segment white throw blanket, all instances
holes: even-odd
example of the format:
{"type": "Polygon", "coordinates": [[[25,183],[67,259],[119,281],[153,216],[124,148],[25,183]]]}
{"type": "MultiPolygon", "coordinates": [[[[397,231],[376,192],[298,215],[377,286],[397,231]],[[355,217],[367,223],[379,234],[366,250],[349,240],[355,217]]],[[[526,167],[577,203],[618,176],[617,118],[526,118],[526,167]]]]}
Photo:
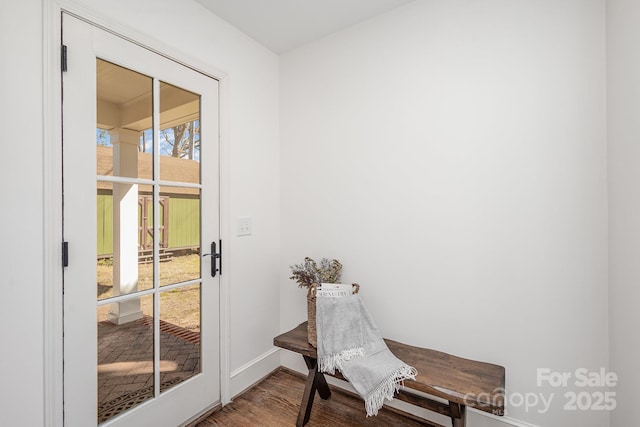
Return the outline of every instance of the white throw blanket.
{"type": "Polygon", "coordinates": [[[377,415],[378,411],[383,405],[385,398],[392,400],[395,392],[399,389],[400,383],[406,379],[415,379],[417,371],[394,356],[386,345],[361,299],[357,294],[340,297],[328,297],[319,292],[316,299],[316,316],[317,338],[318,368],[320,372],[335,373],[335,369],[339,369],[344,377],[349,381],[364,400],[367,416],[377,415]]]}

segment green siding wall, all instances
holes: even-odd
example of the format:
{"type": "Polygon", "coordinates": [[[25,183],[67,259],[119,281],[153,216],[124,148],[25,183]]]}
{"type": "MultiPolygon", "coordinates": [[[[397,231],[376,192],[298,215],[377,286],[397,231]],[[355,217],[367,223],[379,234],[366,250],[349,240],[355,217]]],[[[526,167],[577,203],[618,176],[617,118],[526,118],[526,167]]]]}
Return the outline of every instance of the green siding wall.
{"type": "Polygon", "coordinates": [[[169,208],[168,212],[169,216],[168,226],[169,230],[169,248],[200,246],[200,203],[199,199],[174,198],[170,198],[169,208]]]}
{"type": "MultiPolygon", "coordinates": [[[[168,229],[168,248],[192,247],[196,247],[200,245],[200,199],[175,197],[171,197],[169,201],[168,216],[169,214],[168,229]]],[[[113,204],[111,195],[97,194],[97,255],[110,255],[113,251],[113,204]]]]}
{"type": "Polygon", "coordinates": [[[113,209],[112,196],[97,194],[97,254],[102,255],[111,254],[113,251],[113,209]]]}

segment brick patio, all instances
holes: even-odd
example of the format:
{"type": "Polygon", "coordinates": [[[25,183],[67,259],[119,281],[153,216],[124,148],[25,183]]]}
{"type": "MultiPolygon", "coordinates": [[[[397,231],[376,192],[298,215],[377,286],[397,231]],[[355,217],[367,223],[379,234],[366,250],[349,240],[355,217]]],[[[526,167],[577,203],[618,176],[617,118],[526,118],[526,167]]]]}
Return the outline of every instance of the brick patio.
{"type": "MultiPolygon", "coordinates": [[[[141,320],[118,326],[106,321],[98,322],[98,421],[102,422],[153,397],[153,318],[146,316],[141,320]]],[[[160,330],[160,388],[161,392],[200,372],[200,354],[199,333],[195,332],[161,321],[160,330]]]]}

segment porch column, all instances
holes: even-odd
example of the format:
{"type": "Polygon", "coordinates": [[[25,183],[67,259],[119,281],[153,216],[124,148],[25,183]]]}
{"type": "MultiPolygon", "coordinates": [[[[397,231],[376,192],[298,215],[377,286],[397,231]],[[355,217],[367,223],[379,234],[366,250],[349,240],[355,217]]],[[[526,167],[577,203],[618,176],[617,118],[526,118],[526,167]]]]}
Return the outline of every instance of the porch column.
{"type": "MultiPolygon", "coordinates": [[[[113,183],[113,295],[129,294],[138,290],[138,184],[131,184],[113,183]]],[[[110,139],[113,146],[113,175],[123,177],[138,177],[138,149],[140,138],[140,132],[127,129],[115,129],[110,132],[110,139]]],[[[127,301],[112,304],[108,319],[113,323],[119,325],[140,319],[143,315],[139,298],[127,301]]]]}

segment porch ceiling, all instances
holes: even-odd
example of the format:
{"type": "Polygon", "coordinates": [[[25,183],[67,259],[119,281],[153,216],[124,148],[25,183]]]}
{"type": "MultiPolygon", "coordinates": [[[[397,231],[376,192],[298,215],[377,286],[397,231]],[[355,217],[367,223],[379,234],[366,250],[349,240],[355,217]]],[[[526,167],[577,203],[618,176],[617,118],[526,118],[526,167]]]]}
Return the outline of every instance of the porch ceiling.
{"type": "MultiPolygon", "coordinates": [[[[122,128],[140,131],[152,128],[152,79],[144,75],[102,60],[97,59],[97,127],[104,129],[122,128]]],[[[199,95],[160,81],[160,119],[161,127],[165,128],[199,119],[200,101],[199,95]]]]}

